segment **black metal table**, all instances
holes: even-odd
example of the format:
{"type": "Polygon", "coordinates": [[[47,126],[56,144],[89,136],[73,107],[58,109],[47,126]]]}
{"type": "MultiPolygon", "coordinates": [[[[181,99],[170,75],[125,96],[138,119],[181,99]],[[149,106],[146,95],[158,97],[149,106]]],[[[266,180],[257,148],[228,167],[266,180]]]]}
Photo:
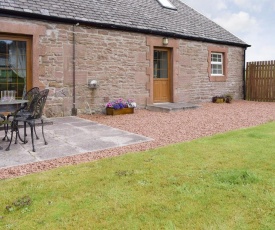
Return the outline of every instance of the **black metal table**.
{"type": "MultiPolygon", "coordinates": [[[[0,113],[4,113],[3,114],[6,118],[8,114],[15,111],[16,109],[20,107],[20,105],[28,102],[28,100],[18,99],[14,100],[4,101],[0,100],[0,113]]],[[[5,137],[3,138],[4,140],[7,136],[7,132],[5,129],[5,137]]],[[[1,145],[0,147],[0,151],[2,149],[1,145]]]]}
{"type": "Polygon", "coordinates": [[[15,111],[18,107],[18,105],[23,104],[28,102],[28,100],[18,99],[14,100],[6,101],[1,101],[0,99],[0,112],[11,112],[15,111]]]}

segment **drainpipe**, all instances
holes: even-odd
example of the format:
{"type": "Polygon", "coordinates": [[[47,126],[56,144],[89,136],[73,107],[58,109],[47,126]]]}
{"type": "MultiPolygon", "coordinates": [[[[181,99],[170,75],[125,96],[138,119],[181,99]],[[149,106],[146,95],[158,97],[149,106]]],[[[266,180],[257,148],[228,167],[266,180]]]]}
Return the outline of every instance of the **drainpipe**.
{"type": "Polygon", "coordinates": [[[244,48],[244,56],[243,71],[243,99],[246,100],[246,48],[244,48]]]}
{"type": "Polygon", "coordinates": [[[76,116],[77,114],[77,110],[75,106],[75,100],[76,96],[75,93],[76,95],[75,90],[75,45],[76,47],[75,40],[75,26],[77,26],[80,24],[78,23],[74,25],[73,26],[73,107],[71,112],[72,116],[76,116]]]}

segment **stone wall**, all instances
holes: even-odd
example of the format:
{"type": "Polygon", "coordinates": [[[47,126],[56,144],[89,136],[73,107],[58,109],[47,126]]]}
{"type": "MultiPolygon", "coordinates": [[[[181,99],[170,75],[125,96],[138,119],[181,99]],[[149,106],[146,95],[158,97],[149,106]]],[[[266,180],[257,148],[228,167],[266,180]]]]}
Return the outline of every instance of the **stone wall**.
{"type": "Polygon", "coordinates": [[[243,62],[244,64],[243,48],[240,48],[231,46],[215,45],[218,47],[228,48],[227,60],[228,68],[227,80],[224,82],[210,82],[208,74],[208,47],[214,45],[214,44],[191,41],[181,40],[179,50],[179,73],[178,80],[179,84],[177,93],[180,101],[187,102],[209,102],[213,96],[228,94],[232,95],[234,99],[243,99],[243,62]]]}
{"type": "MultiPolygon", "coordinates": [[[[75,64],[76,102],[75,106],[79,113],[93,113],[102,112],[106,103],[110,100],[121,98],[134,98],[139,104],[144,106],[146,97],[149,93],[146,89],[146,68],[149,64],[146,58],[146,52],[145,37],[140,34],[131,33],[85,27],[78,25],[75,29],[75,64]],[[95,79],[98,83],[97,89],[89,89],[88,82],[95,79]]],[[[40,78],[51,90],[53,94],[52,100],[48,104],[48,115],[53,116],[58,114],[60,110],[66,116],[71,114],[72,102],[73,68],[73,41],[72,26],[54,25],[47,28],[46,36],[41,37],[41,45],[45,46],[46,53],[41,57],[41,69],[40,78]]]]}
{"type": "MultiPolygon", "coordinates": [[[[139,107],[144,108],[151,93],[148,87],[149,78],[146,70],[152,65],[146,56],[150,48],[146,42],[146,37],[151,36],[143,34],[95,28],[80,25],[75,27],[75,62],[76,96],[75,100],[78,113],[100,113],[104,111],[104,106],[108,101],[122,97],[135,99],[139,107]],[[87,84],[91,80],[97,80],[98,88],[90,89],[87,84]]],[[[7,27],[20,24],[20,27],[27,25],[33,28],[37,25],[43,33],[39,32],[39,43],[32,48],[39,50],[33,54],[34,61],[38,61],[38,68],[33,69],[34,74],[33,79],[34,84],[44,88],[49,88],[50,92],[45,111],[47,117],[56,116],[67,116],[71,115],[73,104],[73,26],[71,25],[30,20],[25,20],[6,18],[0,18],[6,22],[7,27]]],[[[214,44],[183,40],[179,40],[179,46],[177,52],[177,63],[174,63],[175,73],[177,73],[177,83],[174,87],[176,97],[178,102],[203,102],[210,101],[213,96],[228,93],[232,94],[235,100],[242,98],[242,88],[243,48],[227,46],[228,50],[228,78],[226,82],[210,82],[208,75],[208,46],[214,44]]],[[[36,32],[31,31],[23,33],[32,36],[36,32]]],[[[12,32],[6,31],[2,28],[0,33],[12,32]]]]}

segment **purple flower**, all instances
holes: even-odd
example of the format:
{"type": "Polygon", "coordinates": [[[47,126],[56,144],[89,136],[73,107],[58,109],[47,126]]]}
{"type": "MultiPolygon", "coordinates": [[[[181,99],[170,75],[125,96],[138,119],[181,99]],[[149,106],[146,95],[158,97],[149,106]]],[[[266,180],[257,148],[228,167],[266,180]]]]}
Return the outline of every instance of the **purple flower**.
{"type": "Polygon", "coordinates": [[[135,103],[133,99],[123,100],[125,99],[120,98],[119,99],[108,102],[105,107],[108,108],[112,108],[117,110],[118,109],[126,108],[131,107],[134,107],[130,105],[132,105],[132,103],[135,103]]]}
{"type": "Polygon", "coordinates": [[[120,108],[119,104],[114,104],[113,107],[115,110],[120,109],[120,108]]]}

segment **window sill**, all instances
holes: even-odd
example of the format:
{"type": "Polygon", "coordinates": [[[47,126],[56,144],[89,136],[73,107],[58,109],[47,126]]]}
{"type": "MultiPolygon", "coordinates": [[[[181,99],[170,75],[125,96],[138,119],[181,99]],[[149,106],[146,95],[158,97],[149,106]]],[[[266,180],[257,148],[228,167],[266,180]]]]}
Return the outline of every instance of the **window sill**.
{"type": "Polygon", "coordinates": [[[210,82],[226,82],[226,76],[210,76],[209,78],[210,82]]]}

